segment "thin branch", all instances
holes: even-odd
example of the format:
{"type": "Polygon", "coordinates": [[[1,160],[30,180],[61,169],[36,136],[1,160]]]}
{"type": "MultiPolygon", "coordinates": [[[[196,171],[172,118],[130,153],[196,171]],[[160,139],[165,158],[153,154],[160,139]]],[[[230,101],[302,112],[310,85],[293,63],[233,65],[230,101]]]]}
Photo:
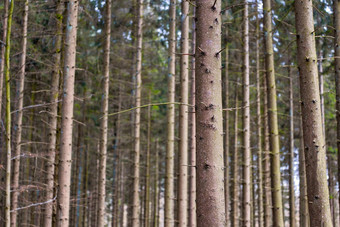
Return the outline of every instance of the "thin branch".
{"type": "Polygon", "coordinates": [[[57,195],[52,199],[48,200],[44,202],[39,203],[31,204],[27,206],[18,208],[14,210],[9,211],[12,212],[25,209],[32,207],[44,205],[48,203],[50,203],[56,200],[57,196],[57,195]]]}

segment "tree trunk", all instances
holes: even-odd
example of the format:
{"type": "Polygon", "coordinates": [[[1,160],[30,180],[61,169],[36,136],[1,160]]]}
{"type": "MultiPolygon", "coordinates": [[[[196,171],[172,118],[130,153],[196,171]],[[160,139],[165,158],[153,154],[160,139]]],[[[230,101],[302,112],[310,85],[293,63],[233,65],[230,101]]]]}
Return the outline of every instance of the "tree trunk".
{"type": "MultiPolygon", "coordinates": [[[[7,32],[8,14],[9,0],[4,0],[4,6],[2,30],[3,30],[2,41],[5,42],[6,40],[7,32]]],[[[3,81],[4,73],[5,61],[1,60],[3,61],[0,61],[0,103],[4,103],[2,102],[3,86],[3,81]]],[[[1,59],[5,59],[5,55],[6,45],[2,43],[1,44],[1,59]]],[[[0,105],[0,116],[2,116],[1,114],[2,109],[2,105],[0,105]]],[[[2,138],[3,137],[0,137],[0,141],[2,138]]],[[[2,142],[1,140],[0,142],[2,142]]]]}
{"type": "MultiPolygon", "coordinates": [[[[175,129],[175,104],[169,104],[167,111],[167,140],[166,163],[165,188],[165,205],[164,209],[165,223],[165,227],[170,227],[174,226],[174,195],[174,151],[175,129]]],[[[168,96],[167,98],[169,103],[173,103],[175,100],[175,67],[176,35],[176,0],[170,0],[170,6],[169,13],[170,19],[169,38],[169,49],[168,53],[169,57],[168,64],[168,96]]]]}
{"type": "MultiPolygon", "coordinates": [[[[150,225],[150,178],[150,159],[151,139],[151,121],[152,119],[151,106],[148,106],[148,111],[147,130],[147,144],[146,163],[146,174],[145,179],[146,177],[145,190],[145,197],[144,216],[144,227],[149,227],[150,225]]],[[[151,97],[151,90],[149,90],[149,102],[150,104],[152,100],[151,97]]]]}
{"type": "Polygon", "coordinates": [[[158,227],[159,217],[159,183],[158,185],[159,179],[159,150],[158,139],[156,139],[155,159],[155,173],[154,192],[154,206],[153,223],[153,227],[158,227]]]}
{"type": "Polygon", "coordinates": [[[235,102],[234,123],[234,150],[232,162],[232,190],[231,197],[232,195],[231,202],[231,226],[234,227],[238,227],[239,225],[239,187],[238,183],[239,173],[238,168],[239,170],[238,157],[238,90],[237,85],[236,83],[235,90],[235,102]]]}
{"type": "MultiPolygon", "coordinates": [[[[139,186],[140,178],[139,174],[140,160],[140,108],[136,108],[135,115],[135,130],[134,165],[133,193],[133,201],[132,222],[132,226],[135,227],[139,226],[140,203],[139,198],[139,186]]],[[[137,15],[138,19],[137,26],[137,48],[136,63],[137,61],[136,68],[136,88],[135,103],[136,107],[139,107],[141,104],[141,96],[142,74],[142,43],[143,35],[142,31],[143,27],[143,0],[138,0],[138,4],[137,15]]]]}
{"type": "Polygon", "coordinates": [[[109,90],[109,77],[110,55],[111,29],[111,0],[106,0],[105,31],[104,56],[104,75],[102,83],[103,94],[102,97],[102,110],[101,129],[100,148],[100,152],[99,156],[100,160],[99,169],[98,190],[98,194],[97,227],[103,227],[105,224],[105,207],[106,209],[105,201],[106,193],[105,189],[106,185],[106,170],[107,148],[108,124],[108,112],[109,90]]]}
{"type": "MultiPolygon", "coordinates": [[[[339,150],[340,151],[340,2],[335,0],[333,1],[334,7],[334,17],[335,37],[334,46],[335,52],[334,56],[335,66],[335,77],[336,97],[336,107],[337,129],[337,144],[338,152],[339,150]]],[[[338,182],[340,182],[340,152],[339,152],[338,153],[338,182]]],[[[340,195],[339,197],[339,206],[340,204],[340,195]]]]}
{"type": "Polygon", "coordinates": [[[57,216],[57,227],[68,226],[69,222],[70,185],[72,149],[72,139],[74,96],[75,67],[76,53],[77,22],[78,12],[78,1],[70,0],[67,6],[67,25],[65,43],[64,79],[63,98],[62,103],[61,142],[59,162],[58,177],[59,187],[58,185],[57,216]]]}
{"type": "Polygon", "coordinates": [[[295,1],[295,15],[297,36],[298,56],[298,61],[300,77],[300,86],[304,139],[306,162],[307,188],[310,218],[310,223],[316,226],[332,226],[331,214],[329,205],[329,195],[327,183],[326,166],[326,161],[325,140],[323,134],[322,117],[320,107],[319,81],[318,79],[317,60],[315,44],[315,38],[313,16],[313,7],[311,1],[295,1]]]}
{"type": "Polygon", "coordinates": [[[295,205],[295,200],[294,179],[294,105],[293,84],[293,76],[291,72],[291,64],[289,59],[288,61],[288,65],[289,87],[289,98],[290,116],[290,120],[289,118],[290,123],[289,144],[290,142],[289,151],[289,208],[290,206],[289,212],[290,214],[289,219],[290,223],[290,227],[294,227],[296,226],[295,205]]]}
{"type": "Polygon", "coordinates": [[[4,58],[5,62],[4,71],[5,78],[6,94],[6,118],[5,116],[6,123],[5,127],[6,133],[5,132],[6,146],[6,172],[5,195],[6,199],[5,208],[5,219],[6,227],[9,227],[11,223],[11,217],[10,213],[11,205],[11,151],[11,108],[10,79],[11,81],[10,74],[10,52],[11,42],[10,42],[12,22],[12,18],[14,6],[14,0],[12,0],[10,6],[8,17],[7,26],[7,34],[6,39],[5,54],[4,58]]]}
{"type": "Polygon", "coordinates": [[[27,36],[28,14],[28,0],[25,0],[24,5],[22,32],[21,53],[19,66],[20,68],[19,75],[19,79],[16,86],[16,95],[17,103],[16,110],[17,108],[15,123],[15,132],[14,153],[14,157],[17,157],[13,161],[13,171],[12,186],[13,190],[12,199],[12,208],[13,212],[11,214],[11,227],[17,227],[17,215],[18,213],[16,209],[18,208],[19,186],[20,163],[22,131],[23,106],[24,98],[24,88],[25,74],[26,58],[27,36]]]}
{"type": "MultiPolygon", "coordinates": [[[[196,222],[196,129],[195,110],[195,106],[194,108],[195,102],[195,58],[192,58],[191,73],[191,90],[190,105],[193,105],[190,109],[190,126],[191,124],[190,133],[190,144],[189,148],[190,158],[189,165],[190,169],[189,186],[189,227],[196,227],[197,223],[196,222]]],[[[195,20],[192,20],[192,52],[196,51],[195,50],[196,42],[195,20]]],[[[193,15],[195,15],[196,10],[193,6],[193,15]]]]}
{"type": "Polygon", "coordinates": [[[243,203],[242,207],[243,213],[243,222],[242,226],[250,227],[251,225],[251,178],[251,162],[250,139],[250,118],[249,95],[249,34],[249,30],[248,7],[247,0],[245,0],[244,10],[243,17],[244,24],[243,31],[243,89],[243,144],[244,148],[243,159],[243,176],[244,180],[243,187],[243,203]]]}
{"type": "Polygon", "coordinates": [[[264,31],[265,37],[266,59],[266,66],[268,97],[268,110],[269,122],[270,138],[271,162],[271,171],[272,189],[273,211],[273,220],[274,226],[280,227],[284,227],[283,216],[282,198],[281,187],[280,164],[280,153],[279,138],[277,110],[276,84],[275,82],[274,59],[272,38],[273,34],[272,27],[272,17],[271,0],[263,0],[264,16],[264,31]]]}
{"type": "Polygon", "coordinates": [[[256,103],[257,107],[256,111],[257,117],[257,145],[258,153],[257,151],[258,179],[258,225],[259,227],[263,227],[264,222],[263,195],[263,166],[262,168],[263,161],[262,157],[263,153],[262,148],[262,133],[261,104],[261,92],[260,69],[260,65],[259,38],[260,40],[259,34],[260,24],[258,16],[258,7],[256,4],[256,45],[255,43],[256,49],[256,103]]]}
{"type": "Polygon", "coordinates": [[[197,37],[196,58],[196,101],[197,149],[197,222],[198,227],[209,226],[225,226],[225,221],[224,179],[223,148],[223,132],[221,80],[221,14],[221,0],[212,1],[196,0],[197,20],[197,37]]]}
{"type": "MultiPolygon", "coordinates": [[[[59,84],[59,80],[61,73],[61,64],[60,66],[61,55],[60,51],[62,47],[62,34],[63,24],[62,17],[58,16],[63,14],[63,0],[58,0],[56,8],[56,18],[55,22],[56,27],[55,34],[55,39],[54,56],[53,54],[54,61],[54,65],[52,71],[51,91],[50,98],[50,103],[53,103],[50,105],[49,122],[49,126],[48,139],[49,139],[47,160],[45,164],[46,174],[46,201],[53,199],[54,189],[55,158],[56,149],[57,119],[58,114],[59,84]]],[[[44,227],[52,227],[53,202],[45,204],[44,221],[44,227]]]]}
{"type": "MultiPolygon", "coordinates": [[[[178,226],[183,227],[187,226],[188,214],[188,106],[186,105],[180,105],[179,122],[179,166],[178,189],[178,201],[177,206],[178,222],[179,220],[178,226]]],[[[181,35],[181,60],[180,85],[181,89],[180,102],[188,105],[189,77],[189,54],[188,56],[189,48],[189,1],[182,0],[182,4],[181,35]]]]}

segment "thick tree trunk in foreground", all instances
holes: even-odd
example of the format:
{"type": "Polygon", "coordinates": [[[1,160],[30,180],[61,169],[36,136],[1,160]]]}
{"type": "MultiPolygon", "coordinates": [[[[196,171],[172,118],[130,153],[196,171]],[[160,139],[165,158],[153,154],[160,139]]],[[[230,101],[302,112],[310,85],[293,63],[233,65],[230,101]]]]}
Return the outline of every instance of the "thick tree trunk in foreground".
{"type": "MultiPolygon", "coordinates": [[[[169,104],[167,111],[167,139],[166,162],[165,185],[165,198],[164,217],[165,227],[170,227],[174,226],[174,175],[174,151],[175,129],[175,104],[169,104]]],[[[170,21],[169,41],[168,64],[168,96],[167,98],[169,103],[175,102],[175,67],[176,35],[176,0],[170,0],[170,7],[169,11],[170,21]]]]}
{"type": "Polygon", "coordinates": [[[220,13],[221,9],[221,0],[212,1],[196,0],[197,20],[197,45],[195,53],[196,55],[196,107],[197,143],[197,225],[200,227],[212,226],[221,227],[225,225],[224,186],[224,176],[223,151],[223,133],[221,79],[221,26],[222,22],[220,13]]]}
{"type": "Polygon", "coordinates": [[[22,131],[23,108],[24,96],[25,69],[26,63],[27,36],[28,14],[28,0],[26,0],[24,3],[23,21],[22,28],[22,32],[21,53],[19,67],[20,67],[19,76],[16,87],[16,96],[17,101],[15,121],[15,134],[14,153],[14,157],[17,157],[13,161],[13,179],[12,186],[13,190],[12,199],[12,208],[13,212],[11,214],[11,227],[17,227],[17,217],[18,213],[16,209],[18,208],[19,186],[20,163],[22,131]]]}
{"type": "Polygon", "coordinates": [[[106,170],[107,148],[108,124],[108,113],[109,91],[109,73],[110,59],[111,25],[111,0],[106,0],[105,31],[104,56],[104,74],[102,83],[102,87],[103,91],[101,108],[102,108],[101,130],[100,147],[99,159],[100,159],[99,171],[98,188],[98,204],[97,217],[98,215],[97,224],[98,227],[103,227],[105,224],[105,210],[106,206],[105,201],[106,194],[105,190],[106,184],[106,170]]]}
{"type": "MultiPolygon", "coordinates": [[[[133,184],[133,198],[132,219],[132,226],[136,227],[139,226],[140,202],[139,196],[140,168],[140,112],[140,108],[136,108],[135,115],[135,127],[134,162],[134,172],[133,177],[134,175],[133,184]]],[[[136,107],[139,107],[141,104],[141,94],[142,76],[141,72],[142,68],[142,43],[143,35],[142,31],[143,27],[143,0],[138,0],[137,19],[138,20],[137,25],[137,41],[136,46],[137,50],[136,59],[137,62],[136,67],[136,88],[135,103],[136,107]]]]}
{"type": "Polygon", "coordinates": [[[304,1],[295,1],[295,16],[297,36],[298,56],[298,61],[300,77],[300,85],[304,140],[306,163],[307,189],[308,195],[308,202],[310,218],[310,223],[315,226],[324,226],[328,227],[332,226],[329,199],[329,195],[327,182],[325,140],[323,134],[322,118],[321,114],[320,105],[319,82],[318,77],[317,60],[315,44],[315,36],[313,18],[313,10],[312,1],[304,1]]]}
{"type": "Polygon", "coordinates": [[[242,226],[251,227],[251,162],[250,139],[250,113],[249,98],[250,94],[249,87],[249,30],[248,7],[247,0],[245,0],[244,10],[243,17],[244,24],[243,31],[243,147],[244,152],[243,155],[243,205],[242,203],[243,211],[243,222],[242,226]]]}
{"type": "MultiPolygon", "coordinates": [[[[337,144],[338,152],[339,150],[340,151],[340,1],[334,0],[334,17],[335,37],[335,41],[334,45],[335,51],[335,77],[336,97],[336,107],[337,127],[337,144]]],[[[340,152],[339,152],[338,153],[338,182],[340,182],[340,152]]],[[[340,195],[339,197],[339,206],[340,204],[340,195]]]]}
{"type": "Polygon", "coordinates": [[[5,62],[4,71],[5,78],[6,96],[6,114],[5,121],[6,119],[5,128],[6,132],[5,136],[6,142],[6,172],[5,193],[6,200],[5,205],[5,219],[6,227],[10,227],[11,217],[10,213],[11,205],[11,148],[11,105],[10,82],[10,52],[11,42],[10,42],[12,22],[12,18],[14,6],[14,0],[12,0],[10,6],[8,17],[7,26],[7,34],[6,39],[5,54],[4,58],[5,62]]]}
{"type": "Polygon", "coordinates": [[[264,20],[265,47],[266,49],[266,71],[268,99],[268,112],[269,120],[270,140],[271,162],[271,171],[272,191],[273,213],[273,220],[274,226],[279,227],[284,227],[282,200],[281,185],[280,162],[280,153],[278,124],[277,109],[276,85],[275,78],[273,44],[272,35],[273,37],[272,24],[272,17],[271,0],[263,0],[264,20]]]}
{"type": "MultiPolygon", "coordinates": [[[[62,19],[59,15],[63,15],[63,4],[62,0],[58,0],[56,8],[55,22],[56,28],[54,54],[53,56],[54,60],[54,65],[52,71],[51,89],[50,100],[51,106],[50,104],[49,123],[49,129],[48,136],[49,140],[47,161],[45,165],[46,173],[46,200],[53,200],[54,182],[55,164],[57,129],[58,104],[59,94],[59,80],[61,73],[61,64],[60,66],[61,59],[61,55],[60,50],[62,47],[62,32],[63,26],[62,19]]],[[[45,227],[51,227],[52,225],[53,203],[47,203],[45,206],[44,219],[44,223],[43,221],[45,227]]]]}
{"type": "MultiPolygon", "coordinates": [[[[184,105],[180,105],[179,122],[179,166],[178,189],[178,200],[177,204],[178,220],[179,221],[178,226],[183,227],[187,226],[188,214],[188,105],[184,105]]],[[[188,56],[189,49],[189,1],[182,1],[181,38],[181,63],[180,82],[181,90],[180,103],[188,104],[189,78],[189,54],[188,56]]]]}
{"type": "Polygon", "coordinates": [[[70,184],[72,156],[72,139],[74,96],[75,67],[76,53],[77,22],[78,12],[78,1],[70,0],[67,5],[67,20],[65,45],[64,76],[63,98],[62,103],[62,108],[61,115],[62,113],[61,130],[62,130],[61,137],[61,142],[58,173],[58,184],[59,182],[57,201],[57,227],[69,226],[70,192],[70,184]]]}

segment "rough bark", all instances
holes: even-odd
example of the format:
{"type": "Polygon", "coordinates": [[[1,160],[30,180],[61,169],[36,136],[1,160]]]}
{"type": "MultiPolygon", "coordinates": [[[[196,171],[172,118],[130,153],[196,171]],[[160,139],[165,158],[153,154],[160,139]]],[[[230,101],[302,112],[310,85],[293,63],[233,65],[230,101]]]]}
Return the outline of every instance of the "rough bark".
{"type": "Polygon", "coordinates": [[[291,72],[290,63],[289,59],[288,61],[288,65],[289,87],[289,103],[290,113],[289,117],[290,127],[289,132],[290,130],[289,137],[289,215],[290,227],[295,227],[296,225],[295,204],[295,200],[294,179],[294,104],[293,83],[293,76],[291,72]]]}
{"type": "Polygon", "coordinates": [[[78,1],[74,0],[70,0],[67,5],[67,19],[65,45],[64,71],[64,82],[63,93],[62,108],[61,115],[62,113],[61,128],[62,131],[61,136],[61,143],[59,160],[58,177],[59,186],[58,184],[57,209],[57,226],[59,227],[68,226],[69,222],[70,185],[72,154],[72,139],[74,96],[75,67],[76,53],[77,22],[78,12],[78,1]]]}
{"type": "Polygon", "coordinates": [[[222,97],[221,88],[221,26],[222,22],[220,13],[221,9],[221,0],[212,1],[198,0],[196,2],[197,9],[197,44],[195,53],[196,61],[196,103],[197,163],[197,226],[225,226],[225,221],[224,178],[223,147],[222,97]]]}
{"type": "Polygon", "coordinates": [[[282,198],[281,187],[280,162],[279,130],[278,132],[277,102],[274,63],[273,40],[272,39],[273,34],[272,27],[272,17],[271,0],[263,0],[264,22],[265,47],[266,49],[266,65],[268,101],[268,114],[269,120],[270,140],[271,162],[271,171],[272,191],[273,213],[273,222],[274,226],[280,227],[284,227],[283,216],[282,198]]]}
{"type": "MultiPolygon", "coordinates": [[[[336,0],[333,1],[334,7],[334,21],[335,33],[334,46],[335,52],[334,57],[335,76],[336,98],[336,107],[337,129],[337,144],[338,152],[339,150],[340,151],[340,2],[336,0]]],[[[340,182],[340,152],[339,152],[338,153],[338,182],[340,182]]],[[[340,195],[339,197],[339,206],[340,204],[340,195]]]]}
{"type": "Polygon", "coordinates": [[[316,226],[332,226],[326,170],[326,161],[325,140],[323,134],[322,117],[320,107],[320,99],[317,60],[315,44],[315,37],[313,17],[313,7],[311,1],[295,1],[295,17],[297,36],[298,56],[298,60],[300,79],[300,84],[301,102],[303,126],[306,163],[307,189],[308,199],[308,203],[310,218],[310,223],[316,226]]]}
{"type": "Polygon", "coordinates": [[[12,0],[10,6],[8,15],[7,28],[6,44],[5,49],[5,54],[4,58],[5,62],[4,71],[5,78],[6,96],[6,112],[5,117],[6,123],[5,128],[6,132],[5,136],[6,144],[6,172],[5,193],[6,200],[5,203],[5,223],[6,227],[10,227],[11,217],[10,213],[11,205],[11,148],[11,108],[10,79],[11,81],[10,74],[10,54],[11,42],[10,38],[11,36],[12,18],[14,7],[14,0],[12,0]]]}
{"type": "MultiPolygon", "coordinates": [[[[140,223],[139,216],[140,211],[139,191],[140,173],[139,169],[140,165],[140,108],[136,108],[135,115],[135,129],[134,134],[135,138],[134,145],[134,165],[133,170],[134,168],[133,191],[133,197],[132,220],[132,226],[136,227],[139,226],[139,221],[140,223]]],[[[135,103],[136,107],[139,107],[141,104],[141,99],[142,71],[141,73],[142,67],[142,50],[143,28],[143,0],[138,0],[137,19],[138,19],[137,24],[137,35],[136,46],[137,50],[136,57],[136,86],[135,103]]]]}
{"type": "Polygon", "coordinates": [[[22,21],[23,22],[22,27],[22,34],[21,49],[20,62],[19,64],[20,68],[19,72],[19,76],[16,87],[16,97],[17,101],[16,110],[17,110],[14,124],[15,124],[14,131],[15,136],[14,147],[14,157],[18,157],[13,160],[13,170],[12,187],[13,191],[12,196],[12,208],[13,212],[11,212],[11,226],[14,227],[17,225],[17,215],[18,213],[16,209],[18,208],[19,186],[20,164],[21,147],[22,133],[23,106],[24,98],[24,90],[25,74],[26,58],[27,36],[28,14],[28,0],[25,0],[24,5],[24,9],[22,21]]]}
{"type": "Polygon", "coordinates": [[[109,91],[109,77],[110,55],[111,29],[111,0],[106,0],[106,4],[105,6],[106,10],[105,19],[105,32],[104,55],[104,74],[102,83],[102,87],[103,91],[101,108],[102,108],[101,130],[100,147],[99,159],[100,159],[99,169],[98,190],[98,195],[97,226],[101,227],[105,225],[105,203],[106,193],[105,189],[106,185],[106,170],[107,148],[108,124],[108,113],[109,91]]]}
{"type": "MultiPolygon", "coordinates": [[[[189,151],[190,155],[189,168],[190,166],[189,185],[189,226],[196,227],[196,126],[195,107],[194,109],[195,101],[195,58],[192,58],[191,73],[191,88],[190,105],[192,105],[189,115],[190,117],[190,142],[189,151]]],[[[196,51],[195,50],[196,42],[195,20],[192,20],[192,52],[196,51]]],[[[193,15],[195,15],[195,7],[193,7],[193,15]]]]}
{"type": "Polygon", "coordinates": [[[243,26],[243,87],[243,152],[243,200],[242,208],[243,212],[243,216],[242,218],[243,222],[242,226],[250,227],[251,223],[251,178],[251,162],[250,139],[250,118],[249,95],[250,95],[249,88],[249,30],[248,7],[247,0],[244,1],[243,26]]]}
{"type": "MultiPolygon", "coordinates": [[[[166,162],[165,189],[165,205],[164,209],[165,223],[165,227],[170,227],[174,226],[174,162],[174,151],[175,129],[175,104],[169,104],[167,111],[167,139],[166,162]]],[[[168,96],[167,98],[168,102],[173,103],[175,100],[175,62],[176,40],[176,0],[170,0],[170,7],[169,11],[170,21],[169,36],[168,65],[168,96]]]]}
{"type": "MultiPolygon", "coordinates": [[[[62,17],[59,16],[63,14],[63,0],[58,0],[57,2],[55,20],[55,43],[53,56],[54,60],[54,65],[52,71],[51,89],[50,100],[51,106],[50,104],[49,120],[49,124],[48,141],[49,141],[47,153],[47,160],[45,164],[46,174],[46,201],[53,199],[54,185],[55,162],[57,125],[59,90],[59,80],[61,73],[61,64],[60,66],[61,58],[62,38],[62,34],[63,24],[62,17]]],[[[52,225],[53,203],[48,203],[45,205],[44,220],[43,222],[45,227],[51,227],[52,225]]]]}
{"type": "MultiPolygon", "coordinates": [[[[178,226],[182,227],[187,226],[188,214],[188,105],[181,105],[180,104],[179,111],[179,160],[178,195],[177,209],[178,219],[178,226]]],[[[189,55],[187,54],[189,51],[189,2],[185,0],[182,0],[181,29],[181,50],[180,77],[180,103],[188,104],[189,78],[189,55]]]]}

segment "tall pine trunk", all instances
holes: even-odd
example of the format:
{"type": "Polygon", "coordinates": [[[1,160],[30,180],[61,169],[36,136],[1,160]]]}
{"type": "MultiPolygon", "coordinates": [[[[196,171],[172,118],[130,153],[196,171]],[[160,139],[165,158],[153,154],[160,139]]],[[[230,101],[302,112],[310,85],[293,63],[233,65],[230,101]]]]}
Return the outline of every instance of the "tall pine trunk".
{"type": "Polygon", "coordinates": [[[189,77],[189,54],[188,56],[189,48],[189,1],[182,0],[181,39],[181,50],[182,54],[180,68],[181,66],[180,77],[180,90],[181,88],[180,102],[183,103],[180,107],[179,118],[179,160],[178,195],[178,200],[177,204],[178,220],[179,221],[178,226],[183,227],[187,226],[188,214],[188,105],[189,77]]]}
{"type": "Polygon", "coordinates": [[[25,0],[24,5],[23,19],[22,30],[21,53],[19,67],[20,68],[19,75],[19,79],[16,86],[16,97],[17,101],[15,119],[15,134],[14,151],[13,170],[12,189],[13,187],[12,202],[12,208],[13,212],[11,214],[11,227],[17,227],[17,217],[18,213],[16,209],[18,208],[19,186],[20,164],[21,147],[22,131],[23,107],[24,97],[24,86],[25,76],[26,58],[27,36],[28,14],[28,0],[25,0]]]}
{"type": "Polygon", "coordinates": [[[263,0],[264,22],[265,45],[266,51],[266,71],[268,99],[268,110],[270,137],[271,165],[272,196],[273,208],[273,222],[274,226],[279,227],[284,227],[281,185],[280,162],[279,130],[278,129],[277,103],[276,88],[275,76],[274,63],[273,40],[272,21],[272,17],[271,0],[263,0]]]}
{"type": "Polygon", "coordinates": [[[224,178],[223,149],[223,131],[222,108],[221,73],[221,14],[221,0],[212,1],[196,0],[197,24],[197,44],[195,53],[196,57],[196,64],[195,68],[196,74],[196,103],[197,163],[197,223],[198,227],[215,226],[224,226],[225,222],[224,178]]]}
{"type": "Polygon", "coordinates": [[[58,173],[58,180],[57,211],[57,226],[60,227],[69,225],[70,195],[70,184],[72,156],[73,113],[74,103],[74,88],[75,74],[76,52],[77,23],[78,13],[78,1],[70,0],[67,5],[67,19],[65,44],[64,71],[64,80],[63,93],[62,108],[61,115],[62,113],[61,128],[62,131],[61,136],[61,142],[58,173]]]}
{"type": "MultiPolygon", "coordinates": [[[[9,6],[9,0],[4,0],[4,6],[3,19],[2,23],[3,21],[2,31],[3,29],[2,41],[4,42],[6,41],[7,33],[8,14],[9,6]]],[[[1,61],[0,62],[0,103],[2,103],[3,86],[3,82],[5,65],[5,61],[3,60],[1,61]]],[[[1,43],[1,50],[0,48],[1,54],[1,59],[5,59],[5,55],[6,45],[3,43],[1,43]]],[[[0,105],[0,116],[2,116],[1,114],[2,109],[2,105],[0,105]]],[[[1,137],[0,137],[1,140],[3,138],[1,137]]]]}
{"type": "Polygon", "coordinates": [[[320,107],[320,100],[319,85],[317,63],[317,58],[315,44],[315,35],[313,17],[313,10],[312,1],[295,1],[295,17],[297,36],[298,56],[298,60],[300,79],[300,85],[304,140],[306,164],[307,188],[309,212],[310,216],[310,224],[317,226],[324,226],[328,227],[332,226],[332,222],[330,210],[328,186],[327,184],[326,161],[325,140],[323,134],[322,117],[320,107]]]}
{"type": "MultiPolygon", "coordinates": [[[[165,227],[170,227],[174,226],[174,174],[174,151],[175,129],[175,104],[169,104],[167,111],[167,139],[166,162],[165,185],[165,198],[164,217],[165,227]]],[[[167,99],[169,103],[175,103],[175,67],[176,35],[176,0],[170,0],[170,7],[169,11],[170,21],[169,33],[168,68],[168,90],[167,99]]]]}

